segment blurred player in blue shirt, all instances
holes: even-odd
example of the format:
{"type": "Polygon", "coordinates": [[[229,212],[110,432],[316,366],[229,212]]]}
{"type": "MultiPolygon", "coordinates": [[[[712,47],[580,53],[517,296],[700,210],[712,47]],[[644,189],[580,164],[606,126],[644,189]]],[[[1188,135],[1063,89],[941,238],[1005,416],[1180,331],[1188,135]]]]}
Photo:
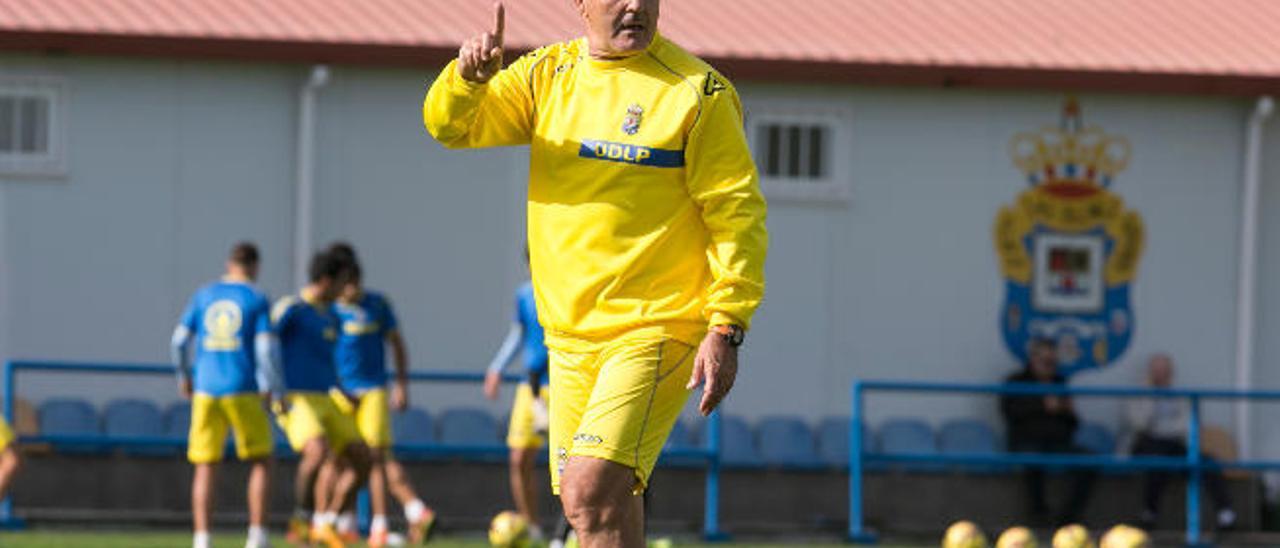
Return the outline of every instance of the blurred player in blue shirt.
{"type": "MultiPolygon", "coordinates": [[[[340,324],[336,353],[340,390],[333,393],[340,409],[354,418],[359,433],[371,450],[372,462],[369,485],[372,513],[368,543],[371,548],[386,546],[388,538],[387,505],[386,496],[388,489],[402,505],[409,528],[409,538],[416,545],[425,541],[435,520],[435,513],[422,502],[410,484],[403,469],[390,453],[392,442],[390,410],[403,411],[408,407],[408,352],[398,329],[398,321],[389,300],[380,293],[363,288],[362,270],[353,247],[342,241],[329,246],[329,253],[345,263],[346,283],[334,308],[340,324]],[[393,350],[395,376],[388,399],[387,345],[393,350]]],[[[355,537],[355,516],[348,507],[339,520],[339,533],[355,537]]]]}
{"type": "Polygon", "coordinates": [[[257,275],[260,256],[254,244],[245,242],[234,245],[227,263],[224,277],[199,289],[187,305],[171,341],[172,358],[177,370],[182,397],[192,400],[192,414],[189,433],[188,458],[195,466],[192,488],[194,548],[210,547],[209,516],[214,484],[215,467],[221,461],[228,428],[232,427],[237,456],[252,463],[248,485],[249,531],[246,546],[252,548],[269,546],[265,526],[269,465],[273,442],[263,395],[278,393],[281,387],[273,357],[268,298],[253,283],[257,275]],[[195,340],[194,367],[189,352],[189,345],[195,340]]]}
{"type": "Polygon", "coordinates": [[[309,282],[298,295],[283,298],[272,308],[272,324],[280,345],[287,409],[280,409],[280,421],[294,450],[300,454],[295,484],[295,511],[289,526],[289,539],[298,544],[308,537],[311,542],[333,547],[344,545],[335,528],[337,514],[347,501],[352,499],[367,478],[369,466],[369,450],[360,437],[353,419],[339,409],[329,392],[339,385],[334,359],[339,327],[333,308],[333,301],[345,284],[344,262],[328,253],[317,253],[312,259],[309,270],[309,282]],[[317,481],[322,467],[335,472],[343,470],[333,482],[317,481]],[[308,532],[306,516],[314,510],[308,532]]]}
{"type": "Polygon", "coordinates": [[[542,535],[538,523],[534,477],[534,466],[537,453],[543,446],[547,427],[548,369],[548,353],[544,341],[544,332],[538,318],[532,284],[527,281],[516,291],[515,316],[504,342],[488,367],[484,387],[486,398],[496,399],[503,372],[515,361],[517,354],[521,355],[527,380],[517,388],[511,411],[507,443],[510,450],[510,481],[513,496],[517,509],[526,519],[536,540],[541,540],[542,535]]]}

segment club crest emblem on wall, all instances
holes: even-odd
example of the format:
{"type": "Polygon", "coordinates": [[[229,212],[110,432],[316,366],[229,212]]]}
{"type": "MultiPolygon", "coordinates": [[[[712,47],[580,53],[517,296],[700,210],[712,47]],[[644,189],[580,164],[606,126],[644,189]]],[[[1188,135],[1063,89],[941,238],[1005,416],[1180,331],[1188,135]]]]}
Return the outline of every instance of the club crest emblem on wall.
{"type": "Polygon", "coordinates": [[[1016,358],[1025,362],[1030,340],[1044,337],[1056,342],[1063,373],[1105,366],[1115,361],[1129,346],[1135,324],[1129,289],[1136,275],[1144,243],[1144,224],[1138,212],[1126,209],[1123,199],[1111,190],[1116,175],[1127,167],[1132,148],[1124,137],[1106,134],[1100,127],[1084,125],[1079,104],[1071,98],[1064,105],[1060,125],[1015,135],[1010,144],[1013,163],[1024,173],[1028,186],[1011,205],[1001,208],[994,223],[994,244],[1007,291],[999,320],[1005,345],[1016,358]]]}
{"type": "Polygon", "coordinates": [[[632,104],[628,109],[622,125],[623,132],[629,135],[634,135],[639,131],[644,111],[640,105],[636,104],[632,104]]]}

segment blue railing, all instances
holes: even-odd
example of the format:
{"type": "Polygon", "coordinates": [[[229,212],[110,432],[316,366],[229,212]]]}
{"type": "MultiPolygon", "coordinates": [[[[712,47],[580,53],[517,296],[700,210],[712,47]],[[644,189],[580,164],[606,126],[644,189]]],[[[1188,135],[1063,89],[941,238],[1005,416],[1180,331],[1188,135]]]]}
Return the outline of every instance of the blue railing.
{"type": "Polygon", "coordinates": [[[863,507],[863,481],[864,465],[872,463],[932,463],[965,467],[1004,465],[1092,468],[1125,471],[1158,470],[1180,470],[1190,474],[1187,484],[1185,537],[1188,545],[1202,545],[1201,508],[1201,484],[1205,471],[1229,469],[1260,470],[1280,469],[1280,461],[1271,460],[1211,461],[1203,459],[1200,444],[1201,421],[1200,402],[1209,399],[1232,400],[1280,400],[1280,391],[1264,391],[1127,388],[1107,387],[1076,387],[1034,384],[1007,384],[1001,385],[887,381],[856,381],[852,388],[852,408],[850,444],[849,517],[848,539],[853,542],[874,543],[877,536],[865,527],[863,507]],[[1122,457],[1114,455],[1069,455],[1053,454],[949,455],[869,452],[864,446],[861,431],[865,416],[864,401],[868,392],[929,393],[1036,396],[1057,395],[1063,396],[1184,399],[1190,402],[1189,429],[1186,457],[1122,457]]]}
{"type": "MultiPolygon", "coordinates": [[[[4,415],[12,426],[16,424],[14,403],[18,392],[18,371],[134,375],[174,375],[174,367],[166,365],[105,364],[27,361],[9,361],[4,364],[3,381],[4,415]]],[[[662,457],[706,462],[703,536],[710,540],[726,538],[719,525],[719,496],[721,469],[721,441],[720,414],[716,411],[706,422],[707,433],[705,446],[698,449],[675,449],[663,451],[662,457]]],[[[163,437],[122,437],[103,435],[19,435],[19,442],[79,445],[107,448],[159,447],[186,447],[186,440],[163,437]]],[[[491,445],[448,445],[436,443],[416,444],[397,443],[393,449],[420,456],[439,457],[482,458],[506,457],[508,450],[505,445],[496,442],[491,445]]],[[[466,371],[411,371],[408,376],[411,382],[480,384],[485,381],[485,373],[466,371]]],[[[12,500],[7,498],[0,505],[0,527],[21,527],[21,522],[12,511],[12,500]]],[[[503,381],[509,383],[521,382],[527,378],[519,375],[505,375],[503,381]]],[[[288,451],[287,444],[276,449],[288,451]]]]}

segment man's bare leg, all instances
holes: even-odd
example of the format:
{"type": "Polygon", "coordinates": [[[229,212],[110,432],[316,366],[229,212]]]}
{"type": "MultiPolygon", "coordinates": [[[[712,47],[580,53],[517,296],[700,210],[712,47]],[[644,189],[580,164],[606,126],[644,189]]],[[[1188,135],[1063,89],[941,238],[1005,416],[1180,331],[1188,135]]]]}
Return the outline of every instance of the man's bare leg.
{"type": "MultiPolygon", "coordinates": [[[[345,465],[341,470],[335,469],[336,479],[332,484],[332,492],[325,503],[326,511],[336,514],[345,506],[353,503],[360,488],[364,486],[369,477],[371,462],[368,447],[361,443],[353,443],[345,449],[342,456],[345,465]]],[[[323,503],[317,501],[318,506],[323,503]]]]}
{"type": "Polygon", "coordinates": [[[411,543],[418,544],[426,542],[434,525],[435,517],[434,511],[425,505],[411,485],[408,476],[403,467],[389,452],[383,460],[383,466],[388,489],[391,493],[403,507],[405,519],[409,524],[409,535],[411,543]]]}
{"type": "Polygon", "coordinates": [[[385,536],[388,530],[387,515],[388,501],[387,492],[388,488],[385,468],[387,449],[371,449],[371,466],[368,479],[368,487],[372,517],[369,530],[372,545],[374,537],[385,536]]]}
{"type": "Polygon", "coordinates": [[[213,501],[213,487],[216,474],[216,464],[206,463],[195,464],[192,485],[192,500],[193,530],[198,538],[203,532],[206,536],[210,529],[210,518],[213,501]]]}
{"type": "Polygon", "coordinates": [[[270,472],[271,462],[266,459],[260,459],[252,462],[247,487],[247,505],[249,513],[249,522],[251,526],[266,526],[266,514],[269,496],[270,472]]]}
{"type": "Polygon", "coordinates": [[[246,546],[259,547],[269,546],[269,541],[266,529],[266,515],[269,498],[270,469],[272,464],[269,457],[252,461],[247,487],[247,505],[249,513],[249,525],[246,546]]]}
{"type": "Polygon", "coordinates": [[[402,465],[390,455],[386,455],[383,462],[383,466],[388,489],[391,495],[403,506],[409,506],[415,501],[420,501],[418,495],[411,485],[402,465]]]}
{"type": "Polygon", "coordinates": [[[535,526],[539,523],[538,518],[537,500],[534,481],[534,468],[537,449],[513,448],[510,451],[509,472],[512,495],[518,512],[523,515],[529,524],[535,526]]]}
{"type": "Polygon", "coordinates": [[[561,478],[561,498],[566,515],[584,548],[644,548],[644,512],[642,498],[632,493],[637,480],[633,469],[616,463],[591,457],[574,456],[569,459],[561,478]]]}
{"type": "Polygon", "coordinates": [[[302,457],[298,459],[298,469],[297,474],[293,476],[293,491],[294,503],[300,511],[313,512],[320,511],[321,506],[319,501],[323,501],[324,494],[329,492],[328,481],[324,473],[329,461],[329,445],[324,438],[309,439],[306,445],[302,447],[302,457]]]}
{"type": "Polygon", "coordinates": [[[2,452],[0,452],[0,500],[3,500],[7,495],[13,480],[21,466],[22,460],[16,447],[11,445],[2,452]]]}

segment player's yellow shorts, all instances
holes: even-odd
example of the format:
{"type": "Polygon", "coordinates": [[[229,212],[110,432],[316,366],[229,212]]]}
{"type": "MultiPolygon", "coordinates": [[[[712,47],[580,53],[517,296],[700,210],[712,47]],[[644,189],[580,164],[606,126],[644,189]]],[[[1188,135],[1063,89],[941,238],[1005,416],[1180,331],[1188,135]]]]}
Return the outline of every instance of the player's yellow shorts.
{"type": "Polygon", "coordinates": [[[383,449],[392,446],[391,421],[388,394],[386,388],[376,388],[356,394],[357,401],[353,402],[342,392],[336,389],[331,390],[330,395],[339,409],[344,413],[353,418],[360,436],[371,449],[383,449]]]}
{"type": "Polygon", "coordinates": [[[188,443],[188,460],[194,464],[208,464],[220,462],[223,458],[225,441],[228,434],[228,426],[232,429],[237,455],[241,460],[250,460],[268,457],[272,454],[273,443],[269,420],[261,395],[254,393],[235,394],[223,396],[196,393],[192,398],[192,412],[188,443]]]}
{"type": "Polygon", "coordinates": [[[569,457],[582,456],[604,459],[633,468],[637,479],[634,491],[638,494],[644,490],[660,452],[691,392],[685,388],[691,374],[695,353],[694,347],[672,339],[647,336],[643,338],[624,338],[591,352],[550,351],[551,391],[554,395],[550,403],[551,477],[553,491],[559,495],[560,475],[569,457]]]}
{"type": "Polygon", "coordinates": [[[353,418],[340,410],[328,393],[320,392],[292,392],[287,394],[288,412],[277,417],[294,451],[301,452],[308,441],[318,438],[324,438],[335,453],[342,452],[349,444],[360,441],[360,436],[353,418]]]}
{"type": "MultiPolygon", "coordinates": [[[[544,445],[544,436],[538,432],[535,423],[535,414],[534,407],[536,399],[531,386],[527,383],[521,383],[516,391],[512,406],[506,441],[510,449],[541,449],[544,445]]],[[[549,387],[543,387],[539,390],[544,402],[549,400],[549,387]]]]}
{"type": "Polygon", "coordinates": [[[7,450],[16,438],[14,433],[7,421],[0,415],[0,452],[7,450]]]}

